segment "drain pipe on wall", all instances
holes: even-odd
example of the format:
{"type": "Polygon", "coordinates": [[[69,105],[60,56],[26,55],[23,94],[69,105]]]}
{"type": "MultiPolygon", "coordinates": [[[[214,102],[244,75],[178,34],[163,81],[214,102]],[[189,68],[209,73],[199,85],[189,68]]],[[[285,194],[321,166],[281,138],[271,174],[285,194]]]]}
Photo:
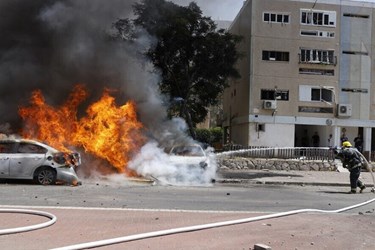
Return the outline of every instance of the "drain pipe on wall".
{"type": "Polygon", "coordinates": [[[103,240],[85,243],[52,249],[53,250],[68,250],[85,249],[115,244],[144,239],[175,234],[196,231],[214,228],[239,224],[269,219],[292,215],[302,213],[312,212],[319,213],[339,213],[354,209],[368,204],[374,202],[375,198],[370,200],[351,206],[340,209],[334,210],[303,209],[284,212],[261,216],[228,221],[206,224],[199,225],[158,231],[151,232],[121,237],[103,240]]]}

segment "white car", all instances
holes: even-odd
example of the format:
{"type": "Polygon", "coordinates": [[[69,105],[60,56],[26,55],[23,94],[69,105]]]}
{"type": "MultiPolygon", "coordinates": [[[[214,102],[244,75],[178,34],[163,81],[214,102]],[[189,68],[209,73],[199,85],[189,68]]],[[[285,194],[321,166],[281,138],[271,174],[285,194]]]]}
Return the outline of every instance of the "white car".
{"type": "Polygon", "coordinates": [[[197,183],[207,183],[215,181],[216,165],[212,162],[210,158],[202,148],[199,144],[191,144],[187,145],[178,145],[171,148],[169,155],[169,159],[170,163],[178,169],[179,177],[184,179],[188,182],[197,183]]]}
{"type": "Polygon", "coordinates": [[[19,139],[0,139],[0,179],[30,179],[41,185],[48,185],[60,182],[73,185],[79,185],[81,183],[76,173],[74,168],[81,164],[80,154],[76,153],[65,153],[57,150],[45,144],[33,140],[19,139]]]}

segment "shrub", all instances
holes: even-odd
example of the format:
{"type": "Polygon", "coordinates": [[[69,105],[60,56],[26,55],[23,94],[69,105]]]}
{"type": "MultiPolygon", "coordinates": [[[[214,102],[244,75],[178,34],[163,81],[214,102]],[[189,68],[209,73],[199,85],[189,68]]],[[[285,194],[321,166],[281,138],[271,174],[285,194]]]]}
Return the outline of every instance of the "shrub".
{"type": "Polygon", "coordinates": [[[196,129],[196,137],[197,141],[204,143],[210,144],[211,145],[222,142],[223,134],[223,129],[219,127],[215,127],[217,128],[205,129],[196,129]]]}

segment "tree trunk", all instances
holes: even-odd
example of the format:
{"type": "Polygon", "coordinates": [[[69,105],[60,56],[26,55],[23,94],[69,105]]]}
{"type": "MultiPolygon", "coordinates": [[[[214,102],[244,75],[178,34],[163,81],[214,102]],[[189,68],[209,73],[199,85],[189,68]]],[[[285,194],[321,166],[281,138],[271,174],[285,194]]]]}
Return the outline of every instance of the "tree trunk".
{"type": "Polygon", "coordinates": [[[196,135],[194,127],[192,121],[191,116],[187,108],[187,106],[185,102],[182,105],[182,110],[181,110],[183,115],[182,115],[185,119],[187,123],[190,135],[194,140],[196,139],[196,135]]]}

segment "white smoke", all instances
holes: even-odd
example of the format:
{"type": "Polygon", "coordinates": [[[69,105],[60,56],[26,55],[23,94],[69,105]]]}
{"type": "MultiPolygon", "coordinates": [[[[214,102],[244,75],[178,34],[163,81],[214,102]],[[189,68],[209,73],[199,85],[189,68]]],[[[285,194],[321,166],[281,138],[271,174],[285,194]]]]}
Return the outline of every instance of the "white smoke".
{"type": "Polygon", "coordinates": [[[198,144],[191,138],[186,136],[184,132],[187,128],[185,121],[180,118],[176,118],[168,121],[168,129],[165,130],[159,135],[164,144],[169,146],[162,148],[160,144],[155,141],[151,141],[144,145],[136,156],[128,163],[128,168],[136,171],[140,175],[155,180],[156,183],[164,185],[210,185],[216,178],[216,168],[217,170],[215,155],[212,148],[205,149],[207,167],[203,169],[192,159],[188,157],[184,157],[183,162],[175,163],[169,153],[172,147],[176,145],[185,145],[198,144]]]}
{"type": "Polygon", "coordinates": [[[155,181],[157,183],[163,185],[180,185],[184,186],[189,185],[211,185],[216,178],[216,164],[215,155],[210,151],[206,151],[207,155],[207,167],[203,170],[197,163],[193,168],[191,165],[193,161],[186,156],[186,162],[178,165],[171,161],[171,156],[158,146],[158,142],[152,141],[143,146],[140,152],[132,160],[128,165],[129,169],[135,170],[138,174],[155,181]]]}

